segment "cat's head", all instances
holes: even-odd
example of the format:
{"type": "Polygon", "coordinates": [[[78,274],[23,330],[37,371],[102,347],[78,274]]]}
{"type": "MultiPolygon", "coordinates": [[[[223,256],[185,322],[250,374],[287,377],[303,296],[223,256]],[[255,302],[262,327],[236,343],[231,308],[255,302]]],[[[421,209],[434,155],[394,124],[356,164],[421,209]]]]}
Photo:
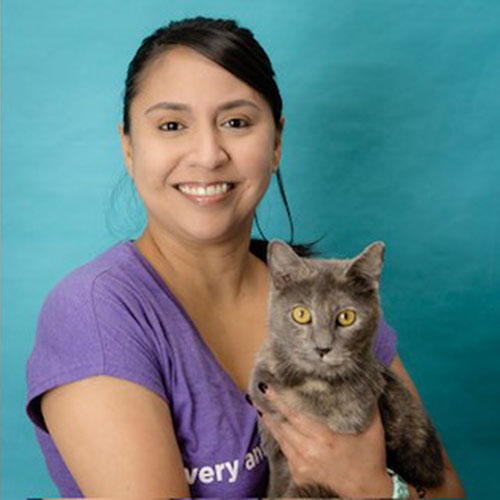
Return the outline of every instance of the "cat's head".
{"type": "Polygon", "coordinates": [[[289,360],[307,371],[314,372],[336,371],[340,373],[352,366],[360,356],[365,356],[372,345],[376,332],[380,315],[378,287],[382,268],[385,245],[379,241],[373,243],[352,259],[315,259],[301,258],[282,240],[273,240],[268,245],[267,260],[271,277],[270,315],[269,319],[270,327],[269,336],[272,347],[280,352],[280,357],[289,356],[289,360]]]}

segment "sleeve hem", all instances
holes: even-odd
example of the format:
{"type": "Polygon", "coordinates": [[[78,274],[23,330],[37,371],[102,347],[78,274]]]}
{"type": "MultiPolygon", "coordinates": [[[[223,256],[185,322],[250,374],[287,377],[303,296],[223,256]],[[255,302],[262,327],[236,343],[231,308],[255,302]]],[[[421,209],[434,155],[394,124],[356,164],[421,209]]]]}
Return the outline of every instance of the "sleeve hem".
{"type": "Polygon", "coordinates": [[[379,329],[375,341],[374,350],[377,357],[384,365],[388,367],[394,359],[397,353],[397,348],[398,336],[395,330],[391,326],[386,323],[385,319],[382,315],[379,322],[379,329]]]}
{"type": "Polygon", "coordinates": [[[42,415],[40,407],[40,397],[50,389],[93,376],[112,376],[130,381],[138,384],[154,392],[160,397],[170,406],[170,402],[163,388],[151,376],[137,372],[133,372],[123,366],[107,364],[105,368],[101,366],[91,365],[78,366],[69,371],[64,372],[50,378],[39,383],[29,390],[27,397],[26,411],[32,423],[46,433],[49,433],[42,415]]]}

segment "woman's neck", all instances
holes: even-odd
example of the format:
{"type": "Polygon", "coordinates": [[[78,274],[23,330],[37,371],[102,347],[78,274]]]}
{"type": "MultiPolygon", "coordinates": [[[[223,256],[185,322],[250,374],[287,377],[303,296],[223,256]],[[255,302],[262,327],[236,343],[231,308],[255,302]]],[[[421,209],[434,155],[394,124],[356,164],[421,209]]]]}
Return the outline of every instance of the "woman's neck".
{"type": "Polygon", "coordinates": [[[139,251],[144,255],[176,295],[196,296],[197,300],[204,300],[214,303],[230,305],[243,299],[258,286],[260,282],[267,273],[265,264],[249,251],[250,234],[243,238],[223,243],[203,246],[179,241],[160,232],[152,230],[149,224],[142,235],[134,242],[139,251]]]}

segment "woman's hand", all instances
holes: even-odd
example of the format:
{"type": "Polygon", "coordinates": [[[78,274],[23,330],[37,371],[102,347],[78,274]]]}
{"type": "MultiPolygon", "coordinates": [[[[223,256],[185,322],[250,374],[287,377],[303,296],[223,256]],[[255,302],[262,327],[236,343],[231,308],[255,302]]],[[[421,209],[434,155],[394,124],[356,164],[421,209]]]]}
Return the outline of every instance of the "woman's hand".
{"type": "Polygon", "coordinates": [[[286,418],[286,421],[281,421],[259,408],[262,412],[262,421],[276,439],[287,459],[291,475],[296,484],[319,483],[331,488],[343,497],[392,497],[392,481],[387,473],[386,462],[384,432],[378,408],[370,425],[362,434],[352,435],[336,433],[317,419],[298,413],[281,400],[278,394],[268,386],[265,396],[273,407],[286,418]]]}

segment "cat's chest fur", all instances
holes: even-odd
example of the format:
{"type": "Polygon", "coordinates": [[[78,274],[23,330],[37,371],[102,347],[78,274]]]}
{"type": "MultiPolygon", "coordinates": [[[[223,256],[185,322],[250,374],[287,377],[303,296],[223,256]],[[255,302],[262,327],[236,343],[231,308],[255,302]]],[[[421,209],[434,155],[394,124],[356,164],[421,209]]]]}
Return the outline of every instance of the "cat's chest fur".
{"type": "Polygon", "coordinates": [[[380,372],[381,367],[371,361],[370,374],[357,375],[359,368],[347,373],[342,377],[320,378],[310,374],[295,373],[295,377],[291,378],[280,376],[280,363],[273,354],[272,350],[268,344],[262,351],[266,355],[268,366],[273,367],[282,400],[288,405],[300,413],[304,413],[321,420],[325,423],[334,431],[345,433],[360,433],[370,424],[380,394],[383,390],[384,380],[380,372]]]}

